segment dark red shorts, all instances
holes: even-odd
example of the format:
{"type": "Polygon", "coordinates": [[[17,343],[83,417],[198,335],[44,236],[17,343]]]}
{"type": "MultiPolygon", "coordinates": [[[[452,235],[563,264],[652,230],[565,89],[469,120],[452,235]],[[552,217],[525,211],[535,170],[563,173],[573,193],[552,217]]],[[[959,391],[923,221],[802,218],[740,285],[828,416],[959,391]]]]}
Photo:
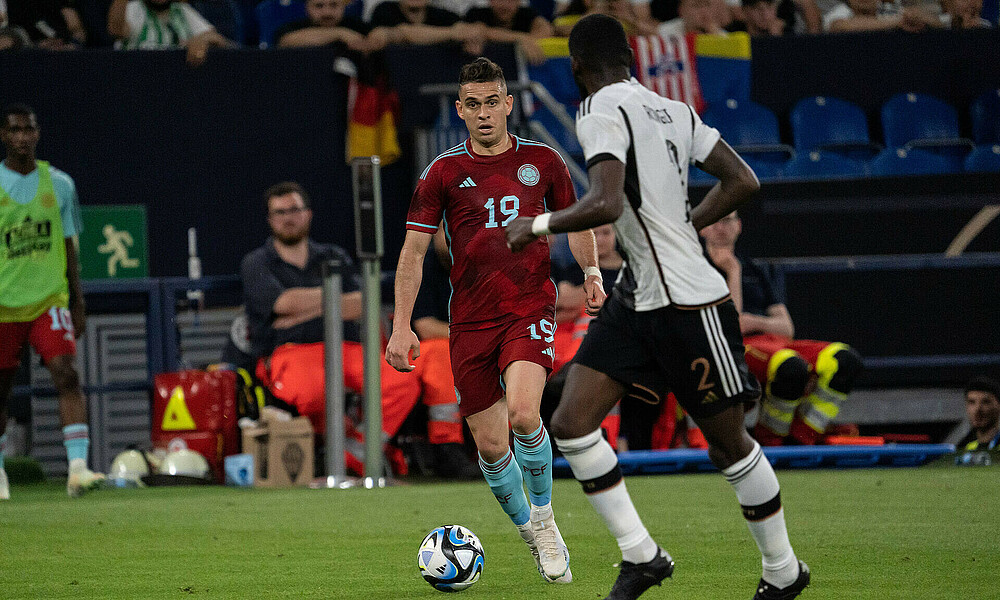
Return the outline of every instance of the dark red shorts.
{"type": "Polygon", "coordinates": [[[539,317],[535,316],[518,320],[497,326],[451,332],[450,340],[450,355],[461,416],[465,417],[485,410],[504,397],[502,373],[511,362],[522,360],[539,364],[551,373],[553,365],[554,320],[550,317],[539,317]]]}
{"type": "Polygon", "coordinates": [[[33,321],[8,323],[0,322],[0,370],[18,368],[20,355],[26,343],[30,344],[46,363],[54,357],[62,355],[75,355],[76,351],[74,329],[68,308],[52,307],[33,321]]]}

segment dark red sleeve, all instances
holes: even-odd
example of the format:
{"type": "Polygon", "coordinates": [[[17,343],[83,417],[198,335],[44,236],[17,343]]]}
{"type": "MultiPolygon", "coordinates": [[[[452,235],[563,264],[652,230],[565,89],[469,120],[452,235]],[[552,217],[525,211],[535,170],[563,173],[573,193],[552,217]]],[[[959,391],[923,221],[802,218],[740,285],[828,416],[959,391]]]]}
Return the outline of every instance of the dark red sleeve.
{"type": "Polygon", "coordinates": [[[552,149],[549,169],[552,174],[550,187],[547,197],[547,206],[550,211],[560,210],[569,206],[576,202],[576,198],[575,189],[566,164],[556,152],[552,149]]]}
{"type": "Polygon", "coordinates": [[[440,164],[433,164],[423,173],[412,196],[407,218],[406,229],[432,234],[436,232],[442,217],[444,208],[444,195],[440,175],[440,164]]]}

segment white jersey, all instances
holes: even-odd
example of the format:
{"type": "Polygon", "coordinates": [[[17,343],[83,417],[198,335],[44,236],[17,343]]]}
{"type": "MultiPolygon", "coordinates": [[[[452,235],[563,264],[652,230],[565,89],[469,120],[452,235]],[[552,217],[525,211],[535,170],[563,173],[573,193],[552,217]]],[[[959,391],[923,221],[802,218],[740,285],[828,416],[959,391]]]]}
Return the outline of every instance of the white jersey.
{"type": "Polygon", "coordinates": [[[717,302],[727,297],[729,293],[725,280],[708,262],[691,221],[687,181],[690,160],[704,161],[720,139],[719,131],[704,124],[689,105],[660,97],[632,78],[602,88],[581,102],[575,128],[589,168],[601,160],[616,159],[627,165],[624,190],[628,204],[614,225],[618,240],[624,251],[626,264],[616,286],[636,311],[648,311],[671,305],[683,308],[694,308],[717,302]]]}

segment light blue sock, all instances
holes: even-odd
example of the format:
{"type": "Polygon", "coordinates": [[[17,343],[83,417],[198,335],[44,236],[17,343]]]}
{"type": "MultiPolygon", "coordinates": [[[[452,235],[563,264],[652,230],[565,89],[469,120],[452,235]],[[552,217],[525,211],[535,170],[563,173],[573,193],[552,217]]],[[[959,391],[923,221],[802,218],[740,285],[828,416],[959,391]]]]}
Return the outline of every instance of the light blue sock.
{"type": "Polygon", "coordinates": [[[541,423],[536,431],[527,435],[521,435],[514,431],[514,451],[517,463],[521,466],[531,504],[535,506],[544,506],[550,503],[553,482],[552,475],[552,451],[549,435],[541,423]]]}
{"type": "Polygon", "coordinates": [[[523,525],[529,521],[530,513],[527,499],[524,493],[522,476],[520,468],[509,448],[507,454],[495,463],[486,463],[480,454],[479,464],[492,491],[503,509],[511,519],[515,525],[523,525]]]}
{"type": "Polygon", "coordinates": [[[4,470],[4,453],[7,436],[6,433],[0,436],[0,470],[4,470]]]}
{"type": "Polygon", "coordinates": [[[89,448],[89,430],[87,424],[76,424],[68,425],[63,428],[64,443],[67,452],[68,462],[77,459],[87,460],[89,448]]]}

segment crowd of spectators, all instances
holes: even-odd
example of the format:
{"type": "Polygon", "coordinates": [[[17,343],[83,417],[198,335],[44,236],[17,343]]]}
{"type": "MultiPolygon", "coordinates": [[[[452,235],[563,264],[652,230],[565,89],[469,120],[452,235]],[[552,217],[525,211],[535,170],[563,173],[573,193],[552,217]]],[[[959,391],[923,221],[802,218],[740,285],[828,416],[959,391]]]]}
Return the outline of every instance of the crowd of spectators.
{"type": "Polygon", "coordinates": [[[489,42],[516,43],[533,63],[545,59],[538,40],[567,34],[579,17],[595,13],[609,14],[622,22],[628,33],[638,35],[701,33],[717,34],[744,31],[754,36],[853,31],[955,29],[990,27],[994,24],[982,17],[984,0],[572,0],[563,2],[546,0],[185,0],[0,0],[0,50],[36,47],[49,50],[67,50],[112,44],[121,49],[187,48],[189,61],[195,65],[203,61],[209,48],[245,45],[308,46],[340,45],[353,52],[371,54],[389,45],[455,43],[474,56],[489,42]],[[296,14],[287,7],[304,6],[305,18],[281,24],[274,40],[256,39],[256,6],[263,2],[281,2],[286,15],[296,14]],[[244,25],[236,30],[213,25],[212,16],[231,11],[233,20],[244,25]]]}

